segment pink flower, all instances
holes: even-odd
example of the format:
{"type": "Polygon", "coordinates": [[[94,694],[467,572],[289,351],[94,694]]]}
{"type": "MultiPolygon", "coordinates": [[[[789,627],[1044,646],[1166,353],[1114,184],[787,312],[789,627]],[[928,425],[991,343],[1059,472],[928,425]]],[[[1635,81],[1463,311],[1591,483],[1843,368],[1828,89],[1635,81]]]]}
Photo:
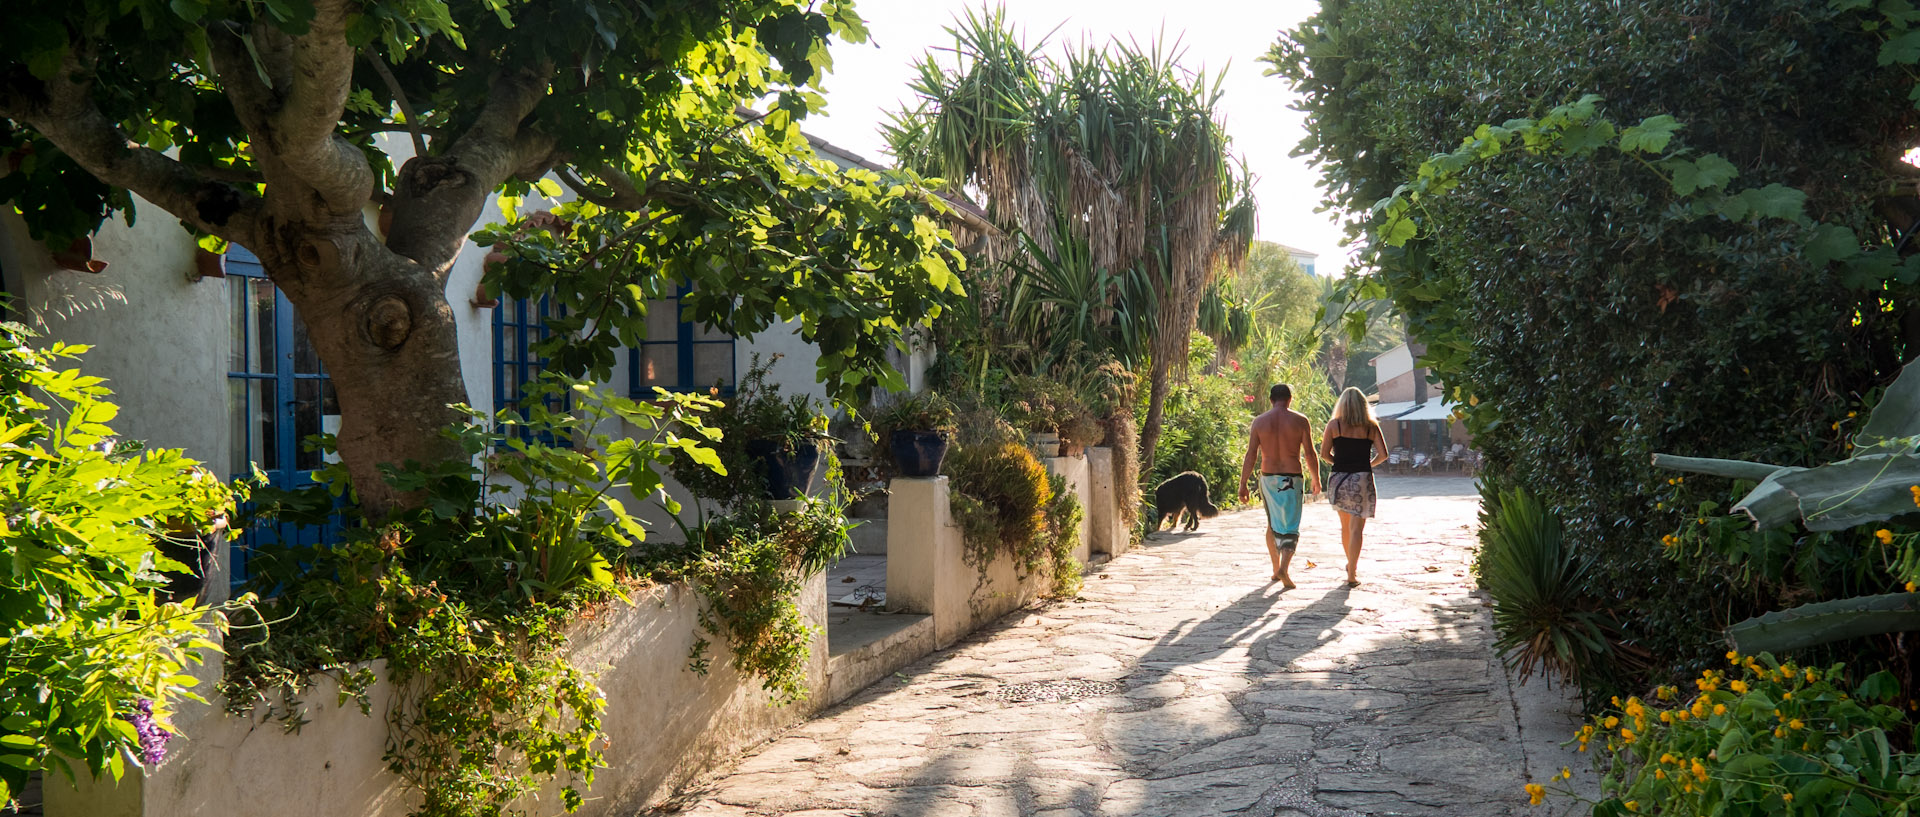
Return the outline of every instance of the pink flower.
{"type": "Polygon", "coordinates": [[[1254,402],[1254,396],[1250,395],[1243,395],[1243,401],[1249,403],[1254,402]]]}
{"type": "Polygon", "coordinates": [[[1229,363],[1232,369],[1237,372],[1241,370],[1241,367],[1237,360],[1229,359],[1229,363]]]}

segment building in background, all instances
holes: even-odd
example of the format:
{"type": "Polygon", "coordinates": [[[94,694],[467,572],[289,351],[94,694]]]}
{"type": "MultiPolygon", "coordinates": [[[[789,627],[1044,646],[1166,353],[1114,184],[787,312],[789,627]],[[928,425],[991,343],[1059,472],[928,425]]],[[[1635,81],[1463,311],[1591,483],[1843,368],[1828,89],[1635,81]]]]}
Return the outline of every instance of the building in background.
{"type": "Polygon", "coordinates": [[[1472,450],[1472,440],[1463,423],[1454,420],[1456,406],[1445,399],[1443,385],[1432,379],[1430,370],[1419,362],[1425,348],[1417,344],[1404,343],[1371,359],[1377,379],[1377,392],[1371,399],[1387,445],[1392,453],[1388,468],[1417,468],[1421,470],[1465,470],[1478,459],[1472,450]]]}
{"type": "Polygon", "coordinates": [[[1319,254],[1284,244],[1277,244],[1286,253],[1310,276],[1316,276],[1316,262],[1319,254]]]}

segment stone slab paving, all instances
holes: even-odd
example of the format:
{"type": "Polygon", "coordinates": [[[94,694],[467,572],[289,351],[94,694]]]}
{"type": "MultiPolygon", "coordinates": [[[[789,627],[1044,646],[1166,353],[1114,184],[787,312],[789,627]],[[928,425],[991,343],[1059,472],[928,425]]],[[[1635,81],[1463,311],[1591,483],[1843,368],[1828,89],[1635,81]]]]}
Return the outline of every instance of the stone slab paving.
{"type": "Polygon", "coordinates": [[[1469,479],[1382,478],[1381,518],[1370,523],[1359,588],[1344,587],[1337,519],[1323,501],[1309,506],[1291,591],[1270,582],[1257,509],[1206,521],[1197,535],[1162,534],[1089,575],[1081,598],[1018,611],[796,728],[664,809],[705,816],[862,817],[1135,817],[1231,814],[1270,817],[1353,817],[1360,814],[1501,817],[1526,813],[1523,753],[1509,679],[1491,654],[1488,614],[1468,575],[1477,505],[1469,479]],[[1016,703],[1021,682],[1102,681],[1057,689],[1078,699],[1016,703]]]}

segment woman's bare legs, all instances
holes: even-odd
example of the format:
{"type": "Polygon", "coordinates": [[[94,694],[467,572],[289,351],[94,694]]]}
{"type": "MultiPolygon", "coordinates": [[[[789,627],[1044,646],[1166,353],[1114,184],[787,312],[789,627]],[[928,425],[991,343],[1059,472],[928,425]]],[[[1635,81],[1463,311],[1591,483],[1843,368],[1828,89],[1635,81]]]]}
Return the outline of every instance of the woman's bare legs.
{"type": "Polygon", "coordinates": [[[1357,573],[1358,560],[1360,555],[1366,518],[1343,514],[1343,541],[1348,561],[1347,568],[1349,584],[1358,584],[1357,573]]]}

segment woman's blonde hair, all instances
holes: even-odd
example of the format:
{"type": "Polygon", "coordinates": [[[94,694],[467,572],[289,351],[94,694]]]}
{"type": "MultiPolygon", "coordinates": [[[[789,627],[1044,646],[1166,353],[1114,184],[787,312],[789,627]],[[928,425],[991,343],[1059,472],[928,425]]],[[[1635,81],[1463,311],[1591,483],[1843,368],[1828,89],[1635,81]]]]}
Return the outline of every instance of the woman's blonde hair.
{"type": "Polygon", "coordinates": [[[1377,431],[1380,427],[1366,398],[1365,394],[1355,387],[1347,387],[1338,398],[1334,411],[1335,420],[1343,428],[1366,428],[1377,431]]]}

